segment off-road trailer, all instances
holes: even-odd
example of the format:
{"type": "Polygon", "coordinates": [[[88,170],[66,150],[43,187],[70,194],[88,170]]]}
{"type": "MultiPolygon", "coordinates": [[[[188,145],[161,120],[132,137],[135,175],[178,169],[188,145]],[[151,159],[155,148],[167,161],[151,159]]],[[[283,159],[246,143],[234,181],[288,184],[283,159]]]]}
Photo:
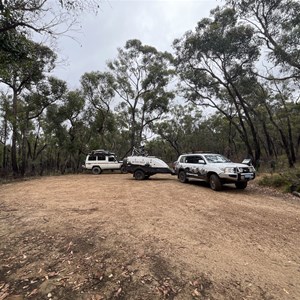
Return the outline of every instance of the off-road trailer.
{"type": "Polygon", "coordinates": [[[137,180],[142,180],[147,179],[151,176],[158,174],[168,174],[175,175],[174,170],[169,167],[164,161],[154,156],[149,156],[145,153],[143,148],[138,149],[134,148],[131,156],[129,156],[123,160],[123,167],[128,173],[132,173],[134,178],[137,180]]]}

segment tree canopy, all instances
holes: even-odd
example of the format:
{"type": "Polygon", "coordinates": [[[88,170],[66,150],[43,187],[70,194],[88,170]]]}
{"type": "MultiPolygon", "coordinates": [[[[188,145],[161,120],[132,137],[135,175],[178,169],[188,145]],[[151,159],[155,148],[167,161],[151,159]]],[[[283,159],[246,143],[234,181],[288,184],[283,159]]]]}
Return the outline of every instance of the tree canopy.
{"type": "Polygon", "coordinates": [[[55,66],[57,54],[46,45],[32,40],[32,32],[55,36],[58,32],[56,26],[65,15],[72,24],[73,17],[82,10],[98,8],[98,1],[53,1],[60,10],[53,10],[49,0],[0,1],[0,166],[1,174],[27,175],[32,174],[79,172],[85,155],[93,149],[107,149],[117,153],[120,158],[125,157],[133,148],[142,144],[149,148],[151,154],[159,156],[169,162],[174,161],[182,152],[207,151],[219,152],[235,159],[251,158],[257,167],[263,164],[274,166],[282,161],[293,168],[299,159],[300,140],[299,71],[300,8],[297,0],[228,0],[224,6],[215,8],[208,17],[200,20],[195,27],[174,41],[172,53],[162,51],[137,39],[129,40],[117,52],[116,57],[112,57],[104,70],[95,70],[82,74],[79,87],[72,90],[64,80],[51,76],[51,71],[55,66]]]}

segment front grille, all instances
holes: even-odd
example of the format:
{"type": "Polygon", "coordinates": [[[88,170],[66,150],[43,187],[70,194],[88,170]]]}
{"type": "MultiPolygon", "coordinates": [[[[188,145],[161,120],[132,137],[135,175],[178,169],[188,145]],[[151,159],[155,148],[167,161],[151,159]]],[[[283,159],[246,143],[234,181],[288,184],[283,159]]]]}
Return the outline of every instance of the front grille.
{"type": "Polygon", "coordinates": [[[250,171],[251,170],[247,167],[242,167],[238,168],[238,171],[241,173],[249,173],[250,171]]]}

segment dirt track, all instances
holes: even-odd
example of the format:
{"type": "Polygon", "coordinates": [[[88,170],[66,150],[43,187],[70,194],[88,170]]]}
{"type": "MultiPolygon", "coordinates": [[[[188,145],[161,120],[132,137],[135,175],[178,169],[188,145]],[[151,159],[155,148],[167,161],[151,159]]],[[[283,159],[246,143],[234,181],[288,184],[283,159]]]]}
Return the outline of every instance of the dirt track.
{"type": "Polygon", "coordinates": [[[182,184],[174,177],[167,175],[154,176],[150,180],[136,181],[128,174],[103,174],[98,176],[84,174],[71,176],[51,177],[0,185],[0,300],[43,299],[150,299],[300,299],[300,201],[292,197],[269,192],[251,185],[244,192],[231,187],[216,193],[203,184],[182,184]]]}

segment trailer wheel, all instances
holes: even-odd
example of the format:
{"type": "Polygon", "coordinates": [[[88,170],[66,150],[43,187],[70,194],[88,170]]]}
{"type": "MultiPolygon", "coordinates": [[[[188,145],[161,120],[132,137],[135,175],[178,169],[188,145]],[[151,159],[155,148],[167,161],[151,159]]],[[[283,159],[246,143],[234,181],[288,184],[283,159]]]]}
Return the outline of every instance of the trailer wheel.
{"type": "Polygon", "coordinates": [[[134,176],[136,180],[141,180],[145,179],[145,173],[144,171],[139,169],[140,170],[136,170],[134,173],[134,176]]]}
{"type": "Polygon", "coordinates": [[[100,167],[98,166],[94,166],[92,169],[92,173],[96,175],[98,175],[102,173],[102,171],[100,167]]]}

